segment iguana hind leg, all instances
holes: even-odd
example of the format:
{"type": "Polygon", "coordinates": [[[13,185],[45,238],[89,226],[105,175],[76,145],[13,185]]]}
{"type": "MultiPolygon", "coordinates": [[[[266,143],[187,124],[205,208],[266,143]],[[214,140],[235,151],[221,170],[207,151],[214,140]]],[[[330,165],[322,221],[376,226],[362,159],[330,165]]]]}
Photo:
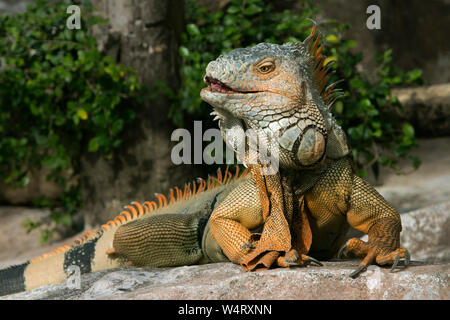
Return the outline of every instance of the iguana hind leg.
{"type": "Polygon", "coordinates": [[[155,215],[132,221],[119,227],[114,235],[113,248],[107,252],[113,258],[119,258],[137,267],[144,266],[152,266],[159,267],[189,265],[195,264],[200,261],[203,255],[200,245],[202,238],[203,230],[198,230],[202,224],[200,220],[202,218],[201,214],[163,214],[161,215],[155,215]]]}

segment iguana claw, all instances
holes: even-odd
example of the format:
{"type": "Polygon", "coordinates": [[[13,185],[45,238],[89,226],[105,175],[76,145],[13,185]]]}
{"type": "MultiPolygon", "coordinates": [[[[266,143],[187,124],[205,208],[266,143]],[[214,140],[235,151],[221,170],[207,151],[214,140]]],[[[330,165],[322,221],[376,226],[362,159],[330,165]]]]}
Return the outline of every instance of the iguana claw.
{"type": "Polygon", "coordinates": [[[299,258],[297,254],[297,257],[293,256],[294,257],[289,258],[285,256],[284,257],[280,257],[279,260],[278,264],[282,266],[287,266],[285,265],[294,266],[303,266],[311,264],[314,264],[318,266],[324,266],[321,262],[316,259],[311,257],[304,254],[302,254],[299,258]],[[299,261],[297,262],[294,261],[299,261]]]}
{"type": "MultiPolygon", "coordinates": [[[[393,264],[390,270],[390,272],[394,272],[394,270],[398,265],[400,261],[401,255],[400,251],[399,253],[396,254],[394,263],[393,264]]],[[[405,249],[404,256],[404,267],[406,268],[410,263],[410,255],[408,251],[406,250],[405,249]]]]}
{"type": "Polygon", "coordinates": [[[347,244],[346,242],[339,250],[336,257],[339,259],[342,259],[344,255],[344,251],[346,254],[347,244]]]}
{"type": "Polygon", "coordinates": [[[323,264],[319,261],[316,259],[306,255],[302,255],[302,259],[306,262],[309,263],[313,263],[319,266],[323,266],[323,264]]]}
{"type": "Polygon", "coordinates": [[[357,257],[364,258],[359,267],[349,275],[351,278],[355,278],[364,271],[366,270],[369,265],[374,264],[383,265],[393,263],[390,272],[393,272],[398,266],[401,259],[404,259],[404,263],[405,269],[410,263],[410,255],[407,249],[401,248],[396,249],[386,253],[382,251],[380,247],[366,243],[356,238],[351,238],[341,248],[337,255],[337,259],[347,255],[349,251],[357,257]]]}
{"type": "Polygon", "coordinates": [[[353,279],[357,278],[356,277],[367,269],[367,267],[363,265],[360,266],[355,270],[351,273],[348,275],[353,279]]]}

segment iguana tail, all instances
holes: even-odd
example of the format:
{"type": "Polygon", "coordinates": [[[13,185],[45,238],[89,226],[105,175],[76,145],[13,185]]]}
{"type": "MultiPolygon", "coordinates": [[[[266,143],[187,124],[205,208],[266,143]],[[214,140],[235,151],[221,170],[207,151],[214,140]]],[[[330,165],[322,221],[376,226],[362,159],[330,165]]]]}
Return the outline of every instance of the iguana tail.
{"type": "Polygon", "coordinates": [[[207,181],[201,180],[198,185],[193,184],[192,190],[189,184],[182,190],[177,188],[171,189],[168,197],[157,193],[157,201],[147,201],[143,203],[133,202],[124,208],[120,215],[104,224],[97,230],[88,232],[71,246],[67,245],[22,264],[0,270],[0,296],[33,289],[45,285],[61,283],[69,278],[76,267],[80,274],[131,265],[160,267],[178,266],[221,261],[225,259],[218,244],[210,237],[208,219],[213,209],[227,193],[228,187],[237,180],[239,171],[233,176],[227,170],[224,176],[219,172],[217,178],[210,177],[207,181]]]}
{"type": "Polygon", "coordinates": [[[66,246],[25,263],[0,270],[0,296],[34,289],[41,286],[60,283],[65,281],[71,276],[76,277],[86,273],[125,266],[152,266],[156,267],[188,265],[198,263],[203,256],[201,245],[202,238],[207,219],[202,218],[200,214],[158,214],[135,220],[116,226],[109,226],[108,230],[102,229],[94,233],[80,243],[72,246],[66,246]]]}
{"type": "Polygon", "coordinates": [[[106,245],[105,240],[113,235],[113,233],[99,231],[97,232],[91,232],[79,240],[72,246],[64,246],[50,253],[48,253],[19,265],[9,267],[0,271],[0,295],[4,295],[33,289],[43,285],[60,283],[64,281],[70,276],[72,271],[69,267],[73,265],[78,266],[79,274],[103,269],[113,268],[119,266],[117,262],[113,260],[101,259],[102,255],[98,254],[99,246],[106,245]]]}
{"type": "Polygon", "coordinates": [[[0,271],[0,296],[18,292],[25,291],[26,290],[25,283],[25,269],[29,266],[29,261],[22,264],[9,267],[0,271]]]}

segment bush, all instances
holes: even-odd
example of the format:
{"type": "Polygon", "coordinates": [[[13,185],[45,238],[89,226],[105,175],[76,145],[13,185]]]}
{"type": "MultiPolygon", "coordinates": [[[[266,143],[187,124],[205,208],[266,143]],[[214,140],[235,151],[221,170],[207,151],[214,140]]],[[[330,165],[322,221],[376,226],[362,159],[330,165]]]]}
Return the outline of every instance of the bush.
{"type": "Polygon", "coordinates": [[[25,13],[12,16],[3,15],[0,19],[0,173],[0,179],[11,185],[24,187],[28,184],[34,172],[44,167],[50,168],[49,179],[56,181],[64,191],[60,202],[50,202],[44,198],[36,204],[53,207],[53,219],[71,225],[70,215],[80,207],[81,203],[80,191],[78,185],[68,186],[62,173],[71,167],[74,175],[79,174],[81,153],[99,151],[109,158],[113,156],[113,149],[121,145],[120,134],[125,124],[135,118],[126,101],[138,97],[140,88],[136,78],[131,70],[118,65],[109,57],[101,55],[96,46],[96,40],[86,32],[94,25],[103,21],[92,14],[92,7],[88,1],[83,2],[82,11],[82,29],[69,30],[66,26],[66,21],[69,16],[65,11],[72,1],[61,1],[51,4],[47,1],[37,0],[34,5],[28,7],[25,13]]]}
{"type": "MultiPolygon", "coordinates": [[[[309,35],[312,25],[308,18],[313,18],[318,10],[313,6],[311,1],[304,1],[301,16],[288,11],[276,12],[271,2],[260,0],[231,0],[225,10],[213,13],[208,12],[194,1],[187,0],[187,25],[182,37],[179,50],[183,63],[181,70],[183,81],[181,89],[177,92],[173,92],[162,83],[159,88],[173,100],[169,115],[176,126],[182,126],[193,118],[208,119],[210,108],[199,98],[199,91],[205,86],[202,80],[207,63],[218,56],[235,48],[251,46],[261,42],[279,43],[301,41],[309,35]]],[[[378,71],[376,83],[370,82],[365,75],[356,70],[356,66],[362,59],[361,53],[353,53],[351,48],[355,47],[355,41],[343,39],[343,33],[349,26],[330,22],[319,28],[331,30],[325,38],[324,54],[337,61],[334,66],[335,73],[329,83],[341,79],[345,81],[338,86],[343,89],[344,97],[334,105],[334,113],[339,123],[347,133],[353,152],[353,157],[360,170],[360,175],[365,176],[367,168],[371,168],[377,174],[380,165],[397,168],[398,158],[408,156],[409,151],[415,144],[414,128],[409,123],[400,123],[390,117],[387,108],[401,108],[399,102],[391,95],[390,90],[393,86],[401,86],[420,83],[421,70],[405,72],[393,67],[390,49],[377,58],[378,71]]],[[[411,156],[414,166],[418,166],[419,160],[411,156]]]]}

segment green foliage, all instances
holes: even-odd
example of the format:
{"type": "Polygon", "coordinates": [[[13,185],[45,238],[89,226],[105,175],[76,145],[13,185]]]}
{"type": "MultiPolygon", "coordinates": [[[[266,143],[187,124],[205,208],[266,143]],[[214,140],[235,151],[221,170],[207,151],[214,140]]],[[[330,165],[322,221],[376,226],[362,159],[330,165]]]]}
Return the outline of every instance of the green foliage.
{"type": "Polygon", "coordinates": [[[116,64],[111,58],[100,54],[96,47],[96,40],[86,31],[103,21],[94,15],[92,6],[88,1],[84,1],[81,7],[82,29],[69,30],[66,26],[66,21],[69,16],[65,11],[72,1],[51,2],[42,0],[37,0],[34,5],[28,7],[25,13],[11,16],[3,15],[0,20],[0,179],[11,185],[24,187],[28,184],[34,172],[45,166],[51,172],[48,178],[57,182],[64,192],[62,200],[56,203],[43,199],[39,201],[41,205],[54,207],[52,216],[56,222],[62,222],[70,226],[70,216],[80,205],[80,191],[78,186],[68,186],[62,173],[70,169],[75,174],[79,173],[79,159],[87,144],[89,152],[101,151],[106,157],[111,158],[113,149],[121,144],[120,134],[125,124],[133,120],[134,114],[125,103],[139,94],[140,87],[136,78],[131,70],[116,64]]]}
{"type": "MultiPolygon", "coordinates": [[[[306,18],[314,18],[318,10],[313,6],[311,1],[304,1],[300,16],[287,10],[277,13],[271,2],[260,0],[231,0],[229,5],[223,10],[215,13],[208,12],[194,1],[187,0],[187,25],[182,37],[179,52],[183,62],[181,70],[183,81],[181,89],[176,93],[161,84],[159,92],[167,95],[173,100],[169,115],[176,126],[183,126],[187,120],[194,118],[207,119],[210,109],[199,97],[200,90],[205,86],[202,80],[207,63],[218,56],[235,48],[251,46],[261,42],[279,43],[303,41],[309,34],[313,23],[306,18]]],[[[390,49],[377,59],[378,67],[377,81],[371,81],[362,73],[357,70],[356,66],[362,59],[362,53],[353,53],[352,48],[356,45],[354,40],[345,40],[342,35],[347,26],[333,22],[329,22],[319,28],[330,30],[325,39],[324,54],[328,56],[328,60],[335,60],[334,68],[336,72],[330,81],[345,80],[338,86],[343,89],[344,97],[335,104],[334,112],[339,122],[348,134],[354,157],[361,170],[359,174],[364,175],[369,166],[377,173],[379,164],[395,168],[399,157],[404,157],[415,144],[414,130],[409,123],[400,123],[389,117],[386,108],[402,108],[389,91],[393,86],[420,83],[421,70],[414,70],[406,72],[393,67],[390,49]]],[[[418,159],[412,158],[415,167],[419,164],[418,159]]]]}

